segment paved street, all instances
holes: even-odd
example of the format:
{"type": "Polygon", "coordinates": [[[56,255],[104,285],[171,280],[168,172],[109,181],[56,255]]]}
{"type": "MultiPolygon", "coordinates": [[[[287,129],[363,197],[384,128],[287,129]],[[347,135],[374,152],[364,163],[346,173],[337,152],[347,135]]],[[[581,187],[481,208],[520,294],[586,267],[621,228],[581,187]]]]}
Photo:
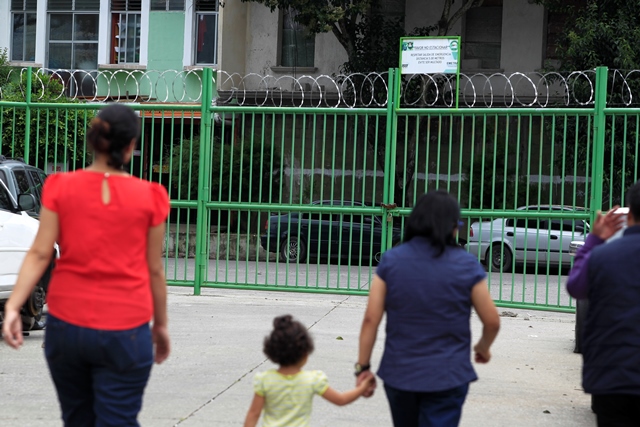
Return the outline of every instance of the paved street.
{"type": "MultiPolygon", "coordinates": [[[[190,295],[189,290],[171,287],[169,299],[170,328],[173,345],[173,353],[166,363],[154,368],[140,418],[142,426],[170,427],[241,426],[252,396],[252,378],[255,373],[271,366],[261,351],[262,338],[270,331],[273,316],[290,312],[309,327],[316,341],[316,350],[309,360],[308,368],[325,370],[334,388],[344,390],[353,386],[353,363],[356,357],[359,328],[366,302],[366,297],[231,290],[204,289],[202,297],[190,295]]],[[[480,379],[471,386],[461,425],[465,427],[587,427],[596,425],[589,408],[590,400],[580,389],[581,356],[572,353],[574,332],[573,315],[546,312],[500,309],[509,316],[502,317],[502,329],[493,349],[494,358],[489,365],[475,365],[480,379]]],[[[43,332],[33,332],[26,340],[24,347],[19,352],[0,344],[0,425],[11,427],[52,427],[61,426],[56,398],[42,353],[43,332]]],[[[379,390],[373,398],[360,400],[349,406],[337,408],[319,398],[315,399],[312,425],[316,427],[374,427],[391,425],[385,395],[379,390]]],[[[374,352],[374,367],[380,360],[384,335],[382,328],[374,352]]],[[[479,337],[481,325],[474,314],[472,321],[473,336],[479,337]]]]}
{"type": "MultiPolygon", "coordinates": [[[[312,262],[299,264],[293,263],[234,260],[222,260],[209,260],[206,281],[221,283],[236,283],[248,285],[275,285],[285,287],[292,287],[358,289],[367,290],[376,266],[364,265],[312,262]]],[[[519,267],[512,273],[488,273],[491,293],[494,299],[506,302],[570,306],[570,298],[564,287],[566,280],[566,271],[558,271],[557,267],[549,269],[548,274],[546,267],[527,266],[527,268],[519,267]]],[[[195,262],[192,258],[187,260],[170,258],[167,262],[167,278],[171,280],[182,280],[193,279],[195,262]]]]}

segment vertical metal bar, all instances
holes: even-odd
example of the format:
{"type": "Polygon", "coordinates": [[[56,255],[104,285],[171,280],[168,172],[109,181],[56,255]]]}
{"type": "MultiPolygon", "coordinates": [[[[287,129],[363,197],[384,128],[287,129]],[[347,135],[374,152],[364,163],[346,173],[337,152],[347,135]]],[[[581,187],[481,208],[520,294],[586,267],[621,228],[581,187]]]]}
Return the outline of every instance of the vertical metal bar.
{"type": "MultiPolygon", "coordinates": [[[[638,159],[638,153],[640,138],[640,134],[638,130],[640,129],[640,114],[638,114],[637,116],[636,114],[635,135],[635,146],[634,159],[638,159]]],[[[638,178],[638,161],[634,162],[634,174],[633,183],[637,182],[638,178]]]]}
{"type": "MultiPolygon", "coordinates": [[[[26,95],[25,102],[25,128],[24,139],[25,137],[24,146],[24,158],[25,162],[29,163],[30,141],[31,119],[32,85],[32,67],[27,67],[26,95]]],[[[14,124],[16,121],[14,117],[14,124]]]]}
{"type": "Polygon", "coordinates": [[[464,130],[465,122],[465,117],[463,114],[460,118],[459,144],[458,147],[459,152],[458,167],[458,181],[457,188],[458,186],[457,199],[460,203],[462,198],[463,170],[463,160],[464,146],[465,146],[464,142],[465,128],[464,130]]]}
{"type": "MultiPolygon", "coordinates": [[[[627,133],[628,129],[627,122],[628,116],[626,114],[622,116],[624,119],[623,145],[623,157],[622,155],[623,162],[621,172],[622,178],[622,182],[620,190],[620,203],[622,206],[624,202],[626,183],[626,177],[627,171],[626,167],[627,145],[627,133]]],[[[614,133],[612,131],[612,136],[614,133]]]]}
{"type": "MultiPolygon", "coordinates": [[[[608,188],[609,197],[609,201],[607,209],[611,208],[613,202],[613,198],[615,175],[615,168],[614,161],[616,148],[615,143],[616,121],[616,116],[612,115],[608,117],[610,117],[611,121],[611,132],[610,143],[611,147],[610,158],[609,189],[608,188]]],[[[605,123],[607,118],[605,116],[605,123]]],[[[624,174],[624,169],[622,173],[624,174]]],[[[602,209],[603,207],[599,208],[602,209]]]]}
{"type": "MultiPolygon", "coordinates": [[[[473,203],[473,192],[474,172],[475,146],[476,124],[477,115],[472,115],[471,118],[472,123],[471,134],[471,142],[470,144],[471,148],[469,160],[470,166],[469,178],[468,197],[468,208],[474,208],[473,203]]],[[[479,251],[479,257],[481,256],[480,251],[479,251]]]]}
{"type": "Polygon", "coordinates": [[[437,146],[436,169],[436,190],[440,189],[440,175],[441,157],[442,135],[443,122],[443,118],[442,114],[438,114],[438,135],[437,146]]]}
{"type": "Polygon", "coordinates": [[[605,126],[605,115],[607,92],[608,67],[596,67],[596,74],[595,108],[594,115],[594,146],[592,162],[592,169],[591,173],[592,189],[590,204],[591,218],[591,224],[595,219],[596,211],[602,208],[603,175],[604,159],[605,137],[606,133],[605,126]]]}
{"type": "Polygon", "coordinates": [[[406,186],[407,184],[407,175],[408,153],[410,145],[409,137],[408,133],[409,127],[409,121],[413,116],[406,115],[404,118],[404,144],[403,155],[402,182],[401,180],[402,188],[402,196],[400,200],[400,206],[406,206],[407,194],[406,186]]]}
{"type": "Polygon", "coordinates": [[[414,206],[418,196],[418,173],[420,157],[420,126],[421,116],[417,114],[416,118],[415,129],[415,138],[414,169],[412,175],[411,185],[413,193],[413,204],[414,206]]]}
{"type": "Polygon", "coordinates": [[[199,156],[198,187],[197,214],[196,233],[196,251],[194,285],[194,295],[200,295],[208,263],[208,256],[206,249],[207,245],[205,239],[209,238],[206,221],[206,204],[210,199],[209,178],[211,174],[211,147],[210,134],[212,123],[211,111],[212,89],[212,68],[203,68],[203,81],[201,111],[201,122],[199,156]]]}
{"type": "MultiPolygon", "coordinates": [[[[384,162],[385,166],[383,181],[383,204],[392,204],[395,196],[394,182],[396,178],[395,173],[397,134],[396,130],[399,108],[399,104],[394,104],[395,95],[394,91],[396,87],[399,89],[401,82],[401,77],[396,69],[389,69],[388,98],[387,102],[386,121],[385,158],[384,162]]],[[[389,223],[387,218],[383,218],[386,224],[382,229],[382,237],[383,241],[382,250],[383,252],[392,246],[392,238],[393,222],[389,223]]]]}
{"type": "MultiPolygon", "coordinates": [[[[447,157],[447,192],[451,192],[451,169],[453,153],[453,129],[454,116],[449,114],[449,149],[447,157]]],[[[456,109],[457,107],[457,99],[456,101],[456,109]]]]}

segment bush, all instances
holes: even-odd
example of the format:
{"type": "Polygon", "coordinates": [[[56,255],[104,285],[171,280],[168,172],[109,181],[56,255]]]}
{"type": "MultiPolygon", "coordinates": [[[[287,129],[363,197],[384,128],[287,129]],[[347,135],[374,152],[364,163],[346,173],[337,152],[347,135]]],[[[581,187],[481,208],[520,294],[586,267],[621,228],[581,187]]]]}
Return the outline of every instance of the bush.
{"type": "MultiPolygon", "coordinates": [[[[270,154],[272,149],[271,144],[254,142],[253,148],[249,142],[232,144],[223,143],[217,138],[213,139],[212,152],[211,201],[246,202],[269,202],[279,199],[279,173],[282,163],[278,157],[279,153],[270,154]],[[260,192],[260,183],[262,183],[262,191],[260,192]]],[[[179,191],[182,199],[196,200],[198,187],[197,179],[200,166],[199,161],[200,140],[198,136],[194,136],[194,141],[188,139],[182,140],[179,149],[175,150],[172,156],[165,156],[165,162],[172,164],[172,178],[171,186],[174,190],[179,191]]]]}
{"type": "MultiPolygon", "coordinates": [[[[539,204],[542,187],[536,183],[530,183],[528,177],[520,170],[520,175],[516,177],[516,163],[520,160],[515,158],[513,148],[507,152],[508,139],[503,131],[498,131],[496,142],[491,138],[484,142],[484,157],[483,159],[482,147],[478,148],[472,162],[466,166],[465,175],[466,188],[471,192],[471,205],[467,208],[478,209],[515,209],[521,206],[539,204]]],[[[493,132],[490,126],[486,133],[491,136],[493,132]]]]}
{"type": "MultiPolygon", "coordinates": [[[[85,158],[85,144],[86,128],[95,115],[94,111],[84,110],[77,110],[72,108],[61,109],[45,109],[31,108],[30,135],[30,153],[27,162],[42,167],[47,163],[60,162],[66,159],[74,163],[70,167],[83,166],[91,159],[85,158]]],[[[13,157],[24,157],[26,144],[26,107],[9,107],[3,108],[1,117],[2,125],[0,151],[13,157]]],[[[78,104],[79,101],[70,100],[63,96],[64,87],[59,81],[46,74],[37,74],[33,73],[31,94],[33,103],[43,102],[50,103],[78,104]]],[[[6,83],[2,89],[4,101],[19,102],[24,102],[27,83],[27,73],[23,73],[19,81],[6,83]]]]}
{"type": "Polygon", "coordinates": [[[8,50],[8,48],[0,49],[0,95],[2,95],[4,86],[8,83],[10,74],[12,70],[12,68],[9,63],[8,54],[8,50]]]}

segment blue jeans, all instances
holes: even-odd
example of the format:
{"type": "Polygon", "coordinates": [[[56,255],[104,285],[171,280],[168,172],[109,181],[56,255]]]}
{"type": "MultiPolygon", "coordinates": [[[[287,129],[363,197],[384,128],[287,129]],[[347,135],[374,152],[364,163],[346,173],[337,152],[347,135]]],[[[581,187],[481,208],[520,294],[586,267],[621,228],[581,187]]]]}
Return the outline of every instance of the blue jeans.
{"type": "Polygon", "coordinates": [[[117,331],[99,330],[75,326],[49,315],[45,332],[45,354],[51,375],[56,388],[65,426],[94,426],[98,427],[115,426],[138,426],[137,417],[142,405],[143,393],[148,380],[153,362],[153,349],[150,329],[147,323],[131,330],[117,331]]]}
{"type": "Polygon", "coordinates": [[[436,392],[413,392],[396,389],[385,384],[384,386],[390,406],[394,427],[454,427],[459,425],[463,405],[469,388],[468,384],[448,390],[436,392]]]}

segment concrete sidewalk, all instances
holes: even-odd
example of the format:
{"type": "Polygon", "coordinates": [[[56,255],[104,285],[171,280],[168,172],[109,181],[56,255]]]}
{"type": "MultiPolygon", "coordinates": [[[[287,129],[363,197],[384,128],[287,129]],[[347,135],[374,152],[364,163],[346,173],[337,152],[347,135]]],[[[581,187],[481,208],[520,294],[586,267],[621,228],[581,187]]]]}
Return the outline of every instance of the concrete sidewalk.
{"type": "MultiPolygon", "coordinates": [[[[309,327],[315,339],[316,349],[306,368],[325,370],[334,389],[345,390],[354,386],[353,367],[357,354],[358,334],[367,298],[329,295],[222,290],[204,290],[202,296],[191,296],[188,289],[170,288],[169,305],[173,351],[168,361],[154,368],[139,420],[143,426],[178,426],[182,427],[241,426],[252,397],[252,380],[254,373],[272,367],[262,353],[262,339],[270,331],[272,319],[277,315],[291,313],[309,327]]],[[[493,359],[489,365],[475,365],[480,380],[472,384],[465,406],[461,425],[466,427],[595,426],[595,419],[590,410],[590,398],[582,392],[580,385],[581,356],[572,353],[574,330],[573,315],[554,313],[499,309],[517,317],[502,316],[502,329],[493,348],[493,359]]],[[[43,332],[33,332],[26,340],[24,347],[18,352],[0,344],[0,426],[61,426],[57,401],[42,352],[43,332]]],[[[347,407],[336,407],[319,398],[314,401],[312,426],[378,427],[391,425],[387,402],[379,381],[379,389],[373,398],[359,400],[347,407]]],[[[374,367],[380,362],[385,330],[381,326],[373,358],[374,367]]],[[[479,337],[481,325],[475,315],[472,320],[473,336],[479,337]]]]}

